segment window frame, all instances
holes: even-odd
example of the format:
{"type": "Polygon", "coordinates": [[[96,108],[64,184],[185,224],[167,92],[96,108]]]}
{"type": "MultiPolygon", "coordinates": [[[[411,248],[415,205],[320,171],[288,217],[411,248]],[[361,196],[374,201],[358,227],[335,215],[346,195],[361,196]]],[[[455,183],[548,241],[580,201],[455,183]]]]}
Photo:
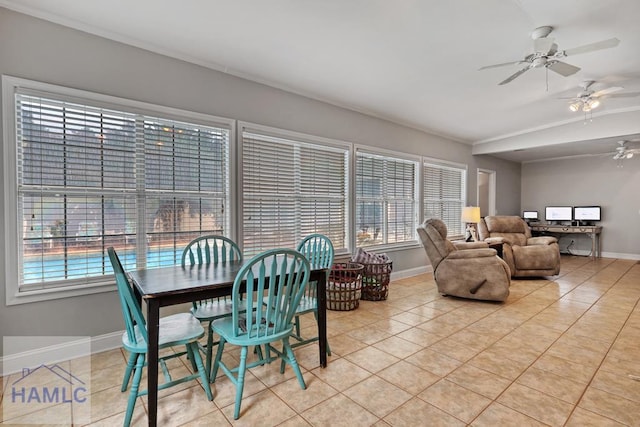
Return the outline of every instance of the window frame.
{"type": "MultiPolygon", "coordinates": [[[[461,208],[465,207],[467,204],[468,170],[468,165],[461,163],[422,156],[420,165],[421,171],[421,197],[420,208],[422,221],[424,221],[426,214],[426,189],[424,188],[425,176],[425,165],[429,165],[435,167],[443,169],[451,169],[459,171],[463,180],[460,191],[462,195],[461,208]]],[[[447,238],[454,240],[464,238],[465,225],[460,216],[458,221],[463,232],[460,234],[449,234],[447,238]]]]}
{"type": "Polygon", "coordinates": [[[350,237],[352,240],[352,248],[359,248],[357,240],[357,225],[356,210],[358,199],[356,184],[357,182],[357,165],[359,153],[386,158],[393,160],[405,161],[414,163],[414,175],[413,208],[414,212],[411,229],[412,230],[411,239],[401,242],[385,243],[362,246],[368,250],[376,251],[387,250],[394,250],[418,246],[417,228],[421,209],[420,197],[421,193],[421,156],[415,155],[363,145],[355,145],[352,163],[353,189],[351,194],[352,230],[350,237]]]}
{"type": "MultiPolygon", "coordinates": [[[[238,191],[237,196],[238,201],[237,210],[239,219],[237,225],[238,234],[244,243],[244,217],[245,213],[244,204],[244,179],[245,173],[243,165],[244,159],[244,132],[252,133],[266,137],[312,146],[327,147],[338,150],[344,150],[346,157],[344,168],[344,178],[346,182],[344,193],[345,214],[344,219],[344,241],[344,248],[335,247],[335,256],[350,254],[351,250],[351,212],[350,196],[352,192],[352,181],[350,171],[353,154],[353,145],[347,142],[266,126],[248,122],[239,121],[237,135],[237,166],[238,173],[236,182],[238,191]]],[[[294,247],[305,236],[299,236],[298,242],[294,242],[294,247]]]]}
{"type": "MultiPolygon", "coordinates": [[[[115,285],[111,275],[105,275],[80,283],[74,282],[75,278],[61,282],[56,286],[47,286],[31,289],[21,289],[19,285],[20,268],[6,268],[10,266],[23,266],[23,255],[19,252],[21,238],[20,231],[18,177],[18,160],[16,94],[32,94],[62,101],[87,105],[171,121],[183,122],[189,124],[223,128],[228,132],[228,138],[227,203],[226,216],[230,219],[235,217],[236,202],[235,204],[236,184],[233,178],[236,174],[236,165],[234,151],[236,124],[235,120],[122,98],[4,75],[2,79],[3,134],[4,225],[5,279],[6,305],[13,305],[106,292],[115,290],[115,285]]],[[[234,221],[228,220],[228,235],[233,238],[235,234],[234,221]]],[[[135,209],[137,218],[144,214],[135,209]]]]}

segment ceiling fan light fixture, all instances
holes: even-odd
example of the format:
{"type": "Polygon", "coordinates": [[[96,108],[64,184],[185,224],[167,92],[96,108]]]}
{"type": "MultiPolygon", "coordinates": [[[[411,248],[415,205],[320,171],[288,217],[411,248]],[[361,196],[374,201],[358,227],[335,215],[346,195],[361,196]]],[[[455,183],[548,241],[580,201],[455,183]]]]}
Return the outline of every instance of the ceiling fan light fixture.
{"type": "Polygon", "coordinates": [[[633,157],[634,153],[633,152],[629,152],[626,154],[626,158],[629,159],[631,159],[633,157]]]}
{"type": "Polygon", "coordinates": [[[589,105],[591,109],[597,108],[600,105],[600,101],[597,99],[592,99],[588,101],[589,105]]]}
{"type": "Polygon", "coordinates": [[[573,112],[575,112],[579,111],[581,107],[581,103],[580,102],[576,102],[569,105],[569,109],[573,112]]]}

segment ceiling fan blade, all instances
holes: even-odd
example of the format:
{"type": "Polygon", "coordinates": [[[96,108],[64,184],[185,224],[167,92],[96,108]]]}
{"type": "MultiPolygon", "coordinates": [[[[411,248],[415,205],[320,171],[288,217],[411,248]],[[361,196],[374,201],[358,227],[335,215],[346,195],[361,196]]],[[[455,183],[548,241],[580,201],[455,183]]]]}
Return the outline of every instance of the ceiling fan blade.
{"type": "Polygon", "coordinates": [[[626,92],[628,93],[624,93],[607,95],[607,97],[613,98],[617,98],[632,97],[640,96],[640,92],[626,92]]]}
{"type": "Polygon", "coordinates": [[[503,85],[508,83],[512,81],[516,78],[518,77],[525,72],[531,68],[528,66],[518,71],[510,76],[506,79],[499,83],[499,85],[503,85]]]}
{"type": "Polygon", "coordinates": [[[588,52],[605,49],[616,47],[620,43],[620,39],[615,38],[605,40],[585,45],[563,51],[564,55],[568,56],[586,53],[588,52]]]}
{"type": "Polygon", "coordinates": [[[544,38],[539,38],[534,40],[534,46],[535,52],[539,52],[545,54],[546,54],[550,51],[553,46],[555,39],[553,38],[546,37],[544,38]]]}
{"type": "Polygon", "coordinates": [[[581,68],[559,61],[553,61],[550,65],[546,66],[551,70],[565,77],[572,75],[578,72],[581,68]]]}
{"type": "Polygon", "coordinates": [[[611,94],[612,93],[624,89],[621,87],[609,87],[593,93],[593,94],[590,95],[594,97],[599,97],[605,95],[611,94]]]}
{"type": "Polygon", "coordinates": [[[523,61],[511,61],[513,62],[509,62],[497,64],[486,66],[479,68],[479,71],[482,70],[488,69],[501,67],[505,66],[514,65],[521,63],[523,61]]]}

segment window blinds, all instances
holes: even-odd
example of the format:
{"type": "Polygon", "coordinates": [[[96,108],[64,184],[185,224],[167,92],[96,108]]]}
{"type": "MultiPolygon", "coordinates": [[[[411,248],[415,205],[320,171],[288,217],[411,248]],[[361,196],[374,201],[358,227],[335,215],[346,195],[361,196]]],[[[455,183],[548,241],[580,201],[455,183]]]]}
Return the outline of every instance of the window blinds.
{"type": "Polygon", "coordinates": [[[15,97],[16,119],[18,216],[21,222],[19,256],[20,269],[19,286],[26,289],[85,284],[99,280],[112,271],[105,248],[112,246],[117,248],[126,267],[146,266],[151,267],[175,262],[185,242],[205,231],[227,230],[228,221],[224,212],[229,190],[228,165],[229,129],[197,125],[58,99],[52,96],[18,92],[15,97]]]}
{"type": "Polygon", "coordinates": [[[356,156],[356,242],[358,246],[366,246],[406,242],[415,240],[415,231],[417,223],[417,170],[418,162],[359,151],[356,156]]]}
{"type": "Polygon", "coordinates": [[[246,255],[250,256],[264,250],[279,247],[295,247],[300,240],[308,234],[319,233],[327,235],[331,240],[336,250],[346,248],[347,206],[347,180],[348,148],[336,147],[263,134],[245,129],[242,133],[242,168],[243,250],[246,255]]]}
{"type": "Polygon", "coordinates": [[[466,181],[466,169],[424,162],[423,167],[424,214],[425,218],[433,217],[440,218],[447,226],[449,236],[460,236],[464,234],[464,226],[461,220],[462,210],[465,205],[466,181]]]}

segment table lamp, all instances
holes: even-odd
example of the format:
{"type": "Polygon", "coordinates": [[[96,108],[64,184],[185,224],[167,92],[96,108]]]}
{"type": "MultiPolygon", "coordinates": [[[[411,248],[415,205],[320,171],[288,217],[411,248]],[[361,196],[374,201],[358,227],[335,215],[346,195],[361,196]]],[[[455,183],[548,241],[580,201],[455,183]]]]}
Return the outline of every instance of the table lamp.
{"type": "Polygon", "coordinates": [[[466,229],[468,237],[467,236],[467,241],[477,241],[476,225],[480,220],[480,207],[475,207],[469,206],[463,208],[462,215],[462,221],[466,223],[466,229]]]}

